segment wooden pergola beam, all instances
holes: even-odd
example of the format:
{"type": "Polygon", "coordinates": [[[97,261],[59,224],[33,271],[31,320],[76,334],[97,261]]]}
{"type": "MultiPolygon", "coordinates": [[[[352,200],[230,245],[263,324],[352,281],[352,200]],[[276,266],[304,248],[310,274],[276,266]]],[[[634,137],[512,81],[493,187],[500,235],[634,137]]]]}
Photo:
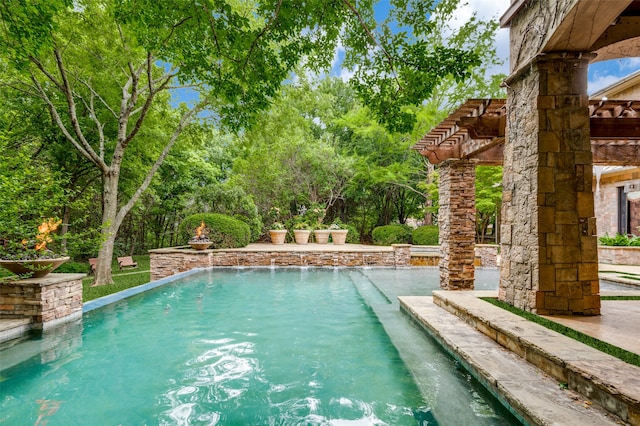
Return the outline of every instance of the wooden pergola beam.
{"type": "MultiPolygon", "coordinates": [[[[506,124],[506,108],[504,99],[473,99],[468,101],[421,139],[413,148],[417,150],[433,164],[438,164],[447,159],[455,158],[462,159],[476,159],[480,165],[501,165],[503,160],[502,156],[506,124]]],[[[591,142],[594,164],[640,166],[640,102],[621,100],[592,100],[589,105],[591,142]]]]}

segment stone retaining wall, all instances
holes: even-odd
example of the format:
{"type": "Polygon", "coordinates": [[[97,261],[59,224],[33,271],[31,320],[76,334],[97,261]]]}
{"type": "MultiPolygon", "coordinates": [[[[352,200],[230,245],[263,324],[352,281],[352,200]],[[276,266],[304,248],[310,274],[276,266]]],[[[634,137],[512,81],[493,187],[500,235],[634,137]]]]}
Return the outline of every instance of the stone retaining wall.
{"type": "Polygon", "coordinates": [[[151,275],[151,281],[156,280],[198,267],[273,266],[355,267],[364,266],[409,267],[411,260],[410,245],[406,244],[392,245],[391,251],[388,247],[382,247],[378,250],[372,249],[364,251],[356,249],[349,250],[348,246],[343,246],[338,250],[334,251],[326,250],[294,250],[290,251],[282,250],[247,250],[229,249],[195,251],[191,249],[179,248],[159,249],[150,251],[151,275]]]}
{"type": "MultiPolygon", "coordinates": [[[[484,267],[498,267],[498,250],[499,246],[490,244],[475,244],[475,266],[484,267]]],[[[433,250],[425,251],[415,251],[411,253],[411,266],[438,266],[439,264],[441,255],[439,246],[428,246],[433,248],[433,250]]]]}
{"type": "Polygon", "coordinates": [[[82,315],[82,279],[85,274],[64,274],[52,273],[40,278],[34,278],[15,281],[8,281],[0,283],[0,318],[32,318],[33,328],[45,329],[58,323],[74,319],[82,315]]]}
{"type": "Polygon", "coordinates": [[[608,246],[598,246],[598,259],[599,263],[610,264],[630,265],[639,266],[640,264],[640,247],[630,247],[608,246]]]}
{"type": "Polygon", "coordinates": [[[476,266],[489,267],[495,267],[499,266],[498,257],[498,252],[499,246],[490,244],[475,244],[475,250],[476,266]]]}

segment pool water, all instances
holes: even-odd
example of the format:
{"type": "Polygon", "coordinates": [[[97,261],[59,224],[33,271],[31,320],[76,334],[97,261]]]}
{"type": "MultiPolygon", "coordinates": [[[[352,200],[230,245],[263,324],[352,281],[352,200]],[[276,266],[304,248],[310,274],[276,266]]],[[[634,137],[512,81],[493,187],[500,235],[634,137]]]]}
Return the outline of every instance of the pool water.
{"type": "MultiPolygon", "coordinates": [[[[408,271],[389,270],[307,269],[255,269],[209,270],[85,314],[82,321],[68,327],[68,332],[36,341],[42,351],[3,370],[0,374],[0,424],[209,425],[406,425],[459,424],[490,425],[515,424],[515,420],[430,339],[399,314],[390,289],[402,293],[405,285],[431,292],[430,284],[418,285],[408,271]]],[[[15,352],[35,344],[32,340],[10,349],[15,352]]]]}

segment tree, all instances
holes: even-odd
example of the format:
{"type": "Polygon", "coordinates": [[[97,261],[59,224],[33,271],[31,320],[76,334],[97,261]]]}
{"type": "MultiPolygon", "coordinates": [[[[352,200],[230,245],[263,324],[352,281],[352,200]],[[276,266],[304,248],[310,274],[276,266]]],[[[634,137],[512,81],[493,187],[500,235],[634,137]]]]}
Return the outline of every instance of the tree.
{"type": "Polygon", "coordinates": [[[1,2],[0,7],[0,50],[3,59],[17,71],[11,82],[12,87],[38,99],[47,107],[55,123],[70,144],[101,173],[103,243],[100,249],[95,285],[112,283],[110,267],[115,237],[125,217],[149,186],[154,175],[182,133],[206,107],[213,111],[209,117],[236,129],[247,125],[255,111],[263,110],[277,94],[282,82],[290,78],[292,70],[304,59],[307,68],[318,70],[329,67],[338,42],[348,47],[346,64],[357,69],[355,84],[358,92],[388,126],[399,129],[411,126],[413,117],[401,108],[402,104],[420,105],[445,74],[461,80],[469,75],[469,68],[479,64],[478,55],[472,51],[427,43],[425,36],[433,32],[432,15],[456,4],[456,0],[392,0],[389,20],[377,26],[374,19],[373,0],[353,3],[347,0],[313,0],[304,2],[216,0],[174,0],[170,2],[150,0],[23,0],[1,2]],[[161,114],[169,99],[168,93],[178,85],[191,87],[200,94],[194,104],[180,109],[169,133],[155,136],[146,131],[146,123],[154,114],[161,114]],[[119,190],[121,170],[131,148],[137,144],[148,145],[155,158],[134,191],[126,196],[119,190]],[[394,26],[408,31],[394,31],[394,26]]]}
{"type": "Polygon", "coordinates": [[[489,224],[493,224],[494,228],[494,232],[498,232],[497,227],[499,223],[497,219],[502,200],[502,166],[481,166],[476,168],[476,233],[476,237],[479,243],[484,243],[486,236],[489,224]]]}
{"type": "Polygon", "coordinates": [[[251,194],[261,214],[265,219],[271,207],[278,207],[286,217],[303,205],[321,204],[328,208],[343,196],[343,189],[351,175],[351,160],[335,151],[332,135],[324,130],[326,120],[331,114],[332,97],[303,80],[283,88],[281,97],[275,101],[271,108],[258,115],[255,126],[238,140],[242,154],[235,161],[232,182],[242,186],[247,194],[251,194]]]}

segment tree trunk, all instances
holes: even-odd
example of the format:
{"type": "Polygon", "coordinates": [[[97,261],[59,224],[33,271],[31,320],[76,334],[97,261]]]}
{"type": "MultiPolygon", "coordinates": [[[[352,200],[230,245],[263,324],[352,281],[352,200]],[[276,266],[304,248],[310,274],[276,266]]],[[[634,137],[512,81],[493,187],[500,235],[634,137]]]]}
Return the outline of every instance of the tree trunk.
{"type": "Polygon", "coordinates": [[[104,203],[102,219],[102,244],[99,251],[96,269],[94,286],[110,284],[113,284],[111,268],[113,253],[114,242],[120,223],[117,218],[118,196],[118,178],[117,173],[114,177],[111,173],[105,173],[103,177],[104,186],[103,191],[103,203],[104,203]]]}

